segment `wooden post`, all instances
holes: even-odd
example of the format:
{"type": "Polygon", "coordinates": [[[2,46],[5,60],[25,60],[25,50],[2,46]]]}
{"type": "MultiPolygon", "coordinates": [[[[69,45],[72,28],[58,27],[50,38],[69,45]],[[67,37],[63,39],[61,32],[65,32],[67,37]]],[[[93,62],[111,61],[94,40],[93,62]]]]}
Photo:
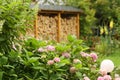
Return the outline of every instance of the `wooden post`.
{"type": "Polygon", "coordinates": [[[58,16],[58,22],[57,35],[57,41],[60,42],[60,35],[61,23],[61,13],[59,11],[58,16]]]}
{"type": "Polygon", "coordinates": [[[76,20],[77,24],[76,29],[77,37],[79,40],[80,34],[80,17],[79,19],[80,16],[78,12],[77,14],[77,19],[76,20]]]}
{"type": "Polygon", "coordinates": [[[38,36],[38,29],[37,25],[38,27],[37,21],[38,23],[38,15],[35,16],[35,20],[34,23],[35,21],[34,26],[34,36],[37,40],[38,36]]]}

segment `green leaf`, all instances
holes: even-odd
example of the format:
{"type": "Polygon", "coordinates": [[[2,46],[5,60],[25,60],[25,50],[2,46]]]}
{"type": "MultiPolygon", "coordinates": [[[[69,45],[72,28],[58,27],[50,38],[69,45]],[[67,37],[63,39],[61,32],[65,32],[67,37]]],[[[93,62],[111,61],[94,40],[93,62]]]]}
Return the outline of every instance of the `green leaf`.
{"type": "Polygon", "coordinates": [[[66,63],[56,63],[55,66],[57,68],[63,67],[65,64],[66,63]]]}
{"type": "Polygon", "coordinates": [[[72,35],[69,35],[68,37],[68,41],[72,42],[77,39],[76,36],[72,35]]]}
{"type": "Polygon", "coordinates": [[[9,56],[10,60],[15,61],[19,58],[18,57],[19,54],[13,50],[9,53],[9,56]]]}
{"type": "Polygon", "coordinates": [[[81,69],[82,68],[82,64],[78,63],[74,65],[77,69],[81,69]]]}
{"type": "Polygon", "coordinates": [[[4,56],[0,57],[0,65],[4,65],[7,64],[8,60],[8,58],[4,56]]]}
{"type": "Polygon", "coordinates": [[[83,75],[82,74],[81,72],[76,72],[76,76],[81,80],[83,75]]]}
{"type": "Polygon", "coordinates": [[[10,69],[14,69],[15,67],[11,65],[3,65],[3,67],[10,69]]]}
{"type": "Polygon", "coordinates": [[[4,41],[5,39],[6,38],[0,37],[0,42],[4,41]]]}
{"type": "Polygon", "coordinates": [[[0,57],[3,56],[2,52],[1,54],[0,52],[0,57]]]}
{"type": "Polygon", "coordinates": [[[46,69],[42,66],[38,66],[36,67],[32,67],[33,69],[38,70],[42,70],[46,69]]]}
{"type": "Polygon", "coordinates": [[[31,63],[37,62],[36,61],[40,58],[38,57],[31,57],[33,58],[29,58],[28,62],[31,63]]]}
{"type": "Polygon", "coordinates": [[[2,80],[3,74],[5,72],[1,71],[0,72],[0,80],[2,80]]]}
{"type": "Polygon", "coordinates": [[[19,77],[15,74],[10,74],[10,76],[15,77],[19,77]]]}

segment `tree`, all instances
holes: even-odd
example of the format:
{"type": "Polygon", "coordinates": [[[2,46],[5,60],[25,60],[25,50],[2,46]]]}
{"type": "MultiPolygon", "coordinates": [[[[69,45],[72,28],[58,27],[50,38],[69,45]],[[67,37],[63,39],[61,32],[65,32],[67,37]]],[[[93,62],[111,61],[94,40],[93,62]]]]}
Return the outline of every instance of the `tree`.
{"type": "Polygon", "coordinates": [[[91,30],[91,27],[95,27],[96,25],[96,27],[103,26],[105,25],[109,27],[110,21],[113,20],[114,22],[114,27],[116,27],[116,31],[117,30],[119,34],[120,32],[120,30],[119,32],[120,28],[120,5],[119,7],[120,3],[120,0],[66,0],[66,5],[70,5],[75,6],[80,8],[84,11],[84,15],[83,13],[81,17],[81,22],[82,34],[90,34],[91,30]],[[118,29],[119,29],[118,31],[117,29],[118,29]]]}
{"type": "Polygon", "coordinates": [[[14,44],[14,42],[19,42],[18,40],[20,39],[20,35],[24,33],[28,22],[30,25],[31,20],[33,20],[33,15],[34,17],[33,13],[34,11],[30,9],[30,4],[31,0],[1,0],[0,3],[0,20],[1,24],[0,28],[1,26],[0,31],[0,52],[5,54],[6,53],[10,52],[12,47],[14,44]]]}

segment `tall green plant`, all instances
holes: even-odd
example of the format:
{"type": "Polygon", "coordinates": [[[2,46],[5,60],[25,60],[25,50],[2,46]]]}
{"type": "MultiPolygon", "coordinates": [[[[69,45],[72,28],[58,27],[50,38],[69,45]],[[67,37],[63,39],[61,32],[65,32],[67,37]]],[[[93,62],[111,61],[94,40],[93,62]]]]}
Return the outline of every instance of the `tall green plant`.
{"type": "Polygon", "coordinates": [[[34,15],[33,14],[31,9],[30,8],[30,0],[0,0],[0,22],[1,20],[0,29],[0,52],[3,53],[7,53],[11,51],[12,46],[14,42],[20,39],[20,35],[24,33],[28,23],[30,24],[31,22],[32,24],[31,20],[32,20],[34,15]]]}

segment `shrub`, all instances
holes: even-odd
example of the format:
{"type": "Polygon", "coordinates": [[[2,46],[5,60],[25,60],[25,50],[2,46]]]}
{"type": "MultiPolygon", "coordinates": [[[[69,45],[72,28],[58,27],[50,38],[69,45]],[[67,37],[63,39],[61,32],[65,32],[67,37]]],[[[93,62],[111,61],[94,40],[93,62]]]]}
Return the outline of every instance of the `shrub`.
{"type": "Polygon", "coordinates": [[[20,80],[18,79],[24,80],[22,79],[31,80],[76,80],[80,80],[87,77],[88,79],[88,77],[92,80],[96,78],[97,78],[98,72],[98,66],[99,66],[96,61],[98,57],[97,56],[95,53],[91,52],[90,54],[85,52],[89,49],[87,46],[85,46],[83,41],[81,40],[77,40],[76,37],[72,36],[69,36],[68,38],[68,42],[64,42],[58,43],[50,41],[41,41],[34,39],[29,39],[24,42],[23,45],[19,45],[16,49],[16,46],[15,44],[15,50],[12,50],[7,56],[1,55],[0,59],[1,63],[0,68],[1,66],[0,73],[1,74],[0,77],[4,80],[10,80],[8,79],[16,80],[20,80]]]}

